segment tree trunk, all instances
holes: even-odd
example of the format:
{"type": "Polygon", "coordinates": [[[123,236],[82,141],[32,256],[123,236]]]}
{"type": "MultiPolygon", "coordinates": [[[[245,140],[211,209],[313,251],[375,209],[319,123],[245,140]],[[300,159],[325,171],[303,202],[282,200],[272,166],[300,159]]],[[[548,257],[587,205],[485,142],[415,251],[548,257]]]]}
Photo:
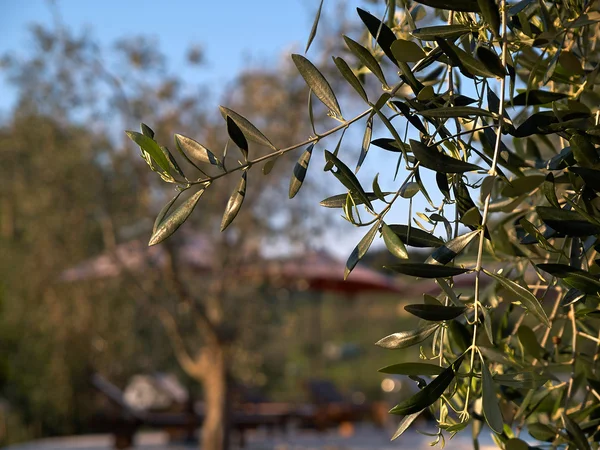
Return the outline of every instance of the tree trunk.
{"type": "Polygon", "coordinates": [[[209,353],[208,363],[203,377],[205,409],[205,416],[202,428],[201,445],[201,450],[228,450],[229,446],[230,422],[230,388],[228,378],[227,362],[224,353],[223,348],[219,347],[211,348],[207,346],[204,350],[209,353]]]}

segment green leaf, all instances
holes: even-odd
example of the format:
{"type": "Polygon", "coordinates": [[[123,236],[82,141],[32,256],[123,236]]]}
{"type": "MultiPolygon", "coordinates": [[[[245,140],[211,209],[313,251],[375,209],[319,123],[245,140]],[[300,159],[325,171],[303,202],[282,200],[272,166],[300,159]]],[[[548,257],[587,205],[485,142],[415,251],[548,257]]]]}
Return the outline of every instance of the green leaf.
{"type": "Polygon", "coordinates": [[[382,225],[382,234],[384,241],[386,247],[391,254],[396,257],[402,259],[408,259],[409,257],[407,250],[404,244],[398,235],[392,231],[390,227],[384,223],[382,225]]]}
{"type": "Polygon", "coordinates": [[[592,143],[590,138],[578,133],[574,133],[571,137],[569,141],[573,155],[579,166],[589,168],[597,167],[600,162],[600,159],[594,144],[592,143]]]}
{"type": "Polygon", "coordinates": [[[600,22],[600,11],[591,11],[591,12],[581,15],[576,19],[566,24],[567,28],[576,28],[597,23],[600,22]]]}
{"type": "Polygon", "coordinates": [[[162,222],[166,215],[177,200],[183,191],[180,191],[165,205],[161,209],[158,214],[154,222],[153,227],[152,233],[154,234],[156,231],[158,227],[162,222]]]}
{"type": "Polygon", "coordinates": [[[483,401],[483,411],[485,419],[490,428],[497,434],[502,434],[504,422],[500,409],[493,380],[490,372],[483,358],[481,361],[483,401]]]}
{"type": "Polygon", "coordinates": [[[562,264],[539,264],[535,266],[552,275],[562,279],[570,287],[577,289],[587,294],[596,295],[600,292],[600,280],[588,272],[577,268],[562,264]]]}
{"type": "Polygon", "coordinates": [[[310,144],[303,154],[301,156],[295,165],[292,176],[290,180],[289,193],[289,199],[293,198],[297,193],[301,187],[305,178],[312,154],[314,144],[310,144]]]}
{"type": "Polygon", "coordinates": [[[556,437],[558,433],[553,429],[547,425],[537,422],[527,424],[527,428],[530,435],[536,439],[543,441],[549,442],[553,441],[556,437]]]}
{"type": "Polygon", "coordinates": [[[439,321],[452,320],[458,317],[466,311],[466,307],[448,306],[429,304],[415,304],[411,305],[406,305],[404,309],[417,317],[430,321],[439,321]]]}
{"type": "Polygon", "coordinates": [[[412,414],[430,406],[439,399],[450,384],[454,380],[455,376],[458,371],[465,355],[461,356],[430,383],[419,392],[408,399],[400,403],[390,410],[391,414],[403,415],[412,414]]]}
{"type": "Polygon", "coordinates": [[[408,363],[403,363],[390,365],[377,370],[381,373],[414,376],[435,376],[439,375],[443,372],[444,368],[437,365],[425,363],[418,363],[410,362],[408,363]]]}
{"type": "Polygon", "coordinates": [[[234,111],[223,106],[219,107],[223,118],[230,117],[242,131],[247,139],[259,144],[272,148],[274,150],[278,149],[267,139],[265,135],[261,132],[251,123],[244,117],[234,111]]]}
{"type": "Polygon", "coordinates": [[[577,75],[581,75],[585,74],[582,64],[578,57],[571,51],[563,50],[559,57],[559,62],[562,67],[568,72],[577,75]]]}
{"type": "Polygon", "coordinates": [[[518,177],[510,181],[510,184],[508,184],[502,189],[501,194],[504,197],[517,197],[524,194],[530,194],[539,186],[543,183],[545,179],[545,175],[531,175],[524,177],[518,177]]]}
{"type": "Polygon", "coordinates": [[[461,25],[446,25],[442,26],[436,26],[419,28],[412,31],[411,34],[419,40],[433,41],[437,38],[448,39],[454,39],[468,33],[476,31],[476,29],[469,26],[461,25]]]}
{"type": "Polygon", "coordinates": [[[483,269],[484,272],[489,276],[493,278],[501,284],[504,288],[515,296],[526,309],[548,328],[551,326],[547,316],[538,299],[527,289],[513,281],[508,279],[501,275],[493,273],[483,269]]]}
{"type": "MultiPolygon", "coordinates": [[[[329,197],[321,201],[320,204],[321,206],[329,208],[343,208],[346,203],[347,197],[350,194],[344,193],[346,194],[340,194],[329,197]]],[[[379,198],[377,194],[372,192],[367,192],[365,194],[369,200],[373,201],[379,198]]],[[[356,195],[357,194],[352,194],[352,198],[353,202],[357,205],[363,204],[363,200],[356,195]]],[[[389,195],[393,194],[393,192],[385,192],[384,195],[389,195]]]]}
{"type": "Polygon", "coordinates": [[[247,173],[248,172],[244,171],[240,180],[237,186],[234,191],[230,197],[226,206],[224,214],[222,220],[220,230],[222,232],[230,225],[235,218],[239,212],[243,203],[245,197],[246,191],[247,173]]]}
{"type": "Polygon", "coordinates": [[[491,72],[483,65],[472,56],[457,46],[451,43],[448,43],[449,47],[453,50],[457,57],[460,61],[460,68],[462,73],[466,75],[486,77],[489,78],[496,78],[495,74],[491,72]]]}
{"type": "Polygon", "coordinates": [[[396,431],[392,437],[391,439],[392,441],[396,439],[402,435],[410,426],[414,421],[423,411],[422,409],[421,411],[411,414],[405,416],[400,423],[396,431]]]}
{"type": "Polygon", "coordinates": [[[357,11],[361,19],[366,26],[369,32],[376,40],[383,51],[394,64],[396,61],[391,49],[393,42],[396,41],[396,37],[392,30],[377,18],[366,11],[362,10],[361,8],[357,8],[357,11]]]}
{"type": "Polygon", "coordinates": [[[481,167],[461,160],[456,159],[438,151],[437,147],[427,146],[419,141],[411,139],[410,144],[413,154],[423,167],[442,173],[461,173],[478,170],[483,170],[481,167]]]}
{"type": "Polygon", "coordinates": [[[323,0],[321,0],[320,4],[311,29],[305,50],[305,53],[307,53],[313,40],[316,35],[319,21],[323,4],[323,0]]]}
{"type": "Polygon", "coordinates": [[[517,331],[518,338],[524,348],[526,353],[532,356],[537,359],[542,359],[545,351],[540,345],[532,329],[525,325],[521,325],[517,331]]]}
{"type": "Polygon", "coordinates": [[[511,438],[506,441],[505,446],[505,450],[529,450],[529,445],[524,441],[520,439],[516,438],[511,438]]]}
{"type": "Polygon", "coordinates": [[[418,183],[414,182],[410,182],[406,183],[401,187],[399,192],[401,197],[404,198],[409,199],[413,197],[420,191],[420,187],[418,183]]]}
{"type": "Polygon", "coordinates": [[[493,380],[498,384],[516,389],[537,389],[546,383],[550,379],[538,370],[538,372],[530,371],[523,372],[495,375],[493,380]]]}
{"type": "Polygon", "coordinates": [[[384,75],[380,65],[370,51],[364,47],[347,36],[343,36],[345,42],[347,46],[350,50],[359,60],[362,64],[374,74],[383,85],[387,86],[387,82],[384,75]]]}
{"type": "Polygon", "coordinates": [[[416,330],[405,331],[386,336],[374,344],[385,349],[399,349],[406,348],[421,342],[428,338],[431,335],[439,328],[440,324],[431,324],[416,330]]]}
{"type": "Polygon", "coordinates": [[[544,91],[536,89],[530,89],[527,91],[521,93],[515,97],[511,103],[514,106],[529,106],[544,105],[561,100],[570,96],[559,92],[544,91]]]}
{"type": "Polygon", "coordinates": [[[373,113],[368,118],[366,123],[365,130],[362,143],[361,150],[355,172],[358,172],[364,161],[367,155],[371,142],[372,133],[373,127],[373,113]]]}
{"type": "Polygon", "coordinates": [[[419,61],[425,57],[426,55],[422,48],[414,42],[401,39],[397,39],[392,43],[391,48],[392,53],[398,62],[415,62],[419,61]]]}
{"type": "Polygon", "coordinates": [[[445,9],[454,11],[475,12],[479,12],[480,10],[479,6],[476,0],[419,0],[416,2],[425,5],[438,9],[445,9]]]}
{"type": "Polygon", "coordinates": [[[481,61],[488,71],[496,75],[497,77],[502,78],[507,74],[498,55],[487,47],[483,46],[479,46],[476,51],[477,58],[481,61]]]}
{"type": "Polygon", "coordinates": [[[186,177],[184,173],[171,153],[167,147],[161,146],[161,150],[166,157],[169,162],[170,172],[171,173],[175,172],[179,175],[184,179],[186,179],[186,177]]]}
{"type": "Polygon", "coordinates": [[[167,158],[162,151],[159,145],[151,138],[143,134],[133,131],[126,131],[127,136],[133,141],[155,161],[161,169],[167,173],[169,173],[170,166],[167,158]]]}
{"type": "Polygon", "coordinates": [[[273,158],[268,160],[264,165],[262,169],[263,175],[268,175],[272,170],[278,158],[276,157],[273,158]]]}
{"type": "Polygon", "coordinates": [[[142,134],[151,138],[152,139],[154,139],[154,135],[155,135],[154,131],[147,125],[143,123],[141,123],[141,128],[142,134]]]}
{"type": "Polygon", "coordinates": [[[479,230],[475,230],[455,238],[439,247],[429,256],[425,262],[428,264],[439,264],[444,265],[450,262],[463,251],[470,242],[479,234],[479,230]]]}
{"type": "Polygon", "coordinates": [[[198,201],[204,192],[205,189],[200,189],[179,206],[169,217],[164,220],[162,220],[152,235],[148,245],[152,246],[160,243],[173,234],[187,219],[195,207],[198,201]]]}
{"type": "Polygon", "coordinates": [[[174,136],[176,147],[185,159],[191,164],[195,166],[194,162],[191,160],[196,160],[203,163],[207,163],[222,168],[222,163],[213,153],[201,144],[196,141],[195,140],[180,134],[175,134],[174,136]]]}
{"type": "Polygon", "coordinates": [[[432,247],[438,247],[444,245],[444,241],[437,237],[431,234],[419,229],[405,225],[389,225],[389,227],[401,240],[405,244],[410,246],[423,248],[432,247]]]}
{"type": "Polygon", "coordinates": [[[342,75],[346,80],[355,90],[365,102],[368,102],[368,98],[366,93],[361,83],[352,70],[348,65],[342,58],[338,57],[334,57],[333,59],[336,66],[342,75]]]}
{"type": "Polygon", "coordinates": [[[227,116],[226,118],[228,134],[232,140],[242,153],[243,156],[246,161],[248,160],[248,149],[249,151],[248,143],[242,131],[231,117],[227,116]]]}
{"type": "Polygon", "coordinates": [[[370,208],[373,209],[373,207],[370,200],[356,177],[345,164],[329,151],[325,150],[324,153],[326,162],[332,162],[337,171],[333,171],[333,167],[331,171],[349,191],[353,197],[356,196],[365,204],[370,208]]]}
{"type": "Polygon", "coordinates": [[[337,99],[331,87],[325,78],[321,73],[308,59],[301,55],[297,54],[292,54],[292,59],[301,75],[309,87],[324,105],[338,118],[342,118],[342,116],[337,99]]]}
{"type": "Polygon", "coordinates": [[[552,207],[538,206],[536,209],[537,214],[544,223],[553,229],[568,236],[581,236],[583,237],[600,233],[600,226],[593,224],[586,220],[578,213],[574,211],[567,211],[563,209],[559,209],[552,207]]]}
{"type": "Polygon", "coordinates": [[[600,170],[590,169],[591,168],[575,167],[572,166],[568,168],[568,172],[573,172],[581,177],[587,186],[588,186],[596,192],[600,192],[600,170]]]}
{"type": "Polygon", "coordinates": [[[444,278],[459,275],[471,271],[471,269],[466,268],[450,267],[430,264],[406,262],[407,263],[399,263],[388,266],[384,266],[384,268],[403,274],[423,278],[444,278]]]}
{"type": "Polygon", "coordinates": [[[577,449],[582,450],[591,450],[590,445],[585,435],[577,423],[566,414],[563,412],[561,415],[562,419],[572,441],[575,445],[577,449]]]}
{"type": "Polygon", "coordinates": [[[490,112],[481,108],[468,106],[454,106],[450,107],[441,107],[417,112],[424,117],[439,118],[450,118],[474,116],[493,117],[495,116],[490,112]]]}
{"type": "Polygon", "coordinates": [[[379,222],[376,222],[365,235],[354,249],[348,259],[346,263],[344,274],[344,280],[346,280],[353,269],[360,260],[367,252],[371,245],[378,230],[379,226],[379,222]]]}
{"type": "Polygon", "coordinates": [[[477,2],[481,11],[481,14],[484,20],[492,31],[494,36],[497,38],[499,37],[500,25],[501,20],[500,18],[499,7],[494,0],[477,0],[477,2]]]}

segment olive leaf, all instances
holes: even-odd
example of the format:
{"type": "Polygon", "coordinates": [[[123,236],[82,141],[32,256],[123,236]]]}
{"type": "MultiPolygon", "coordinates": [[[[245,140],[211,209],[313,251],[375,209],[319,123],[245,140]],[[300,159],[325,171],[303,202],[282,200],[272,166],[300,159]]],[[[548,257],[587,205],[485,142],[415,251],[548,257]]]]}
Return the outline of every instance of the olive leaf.
{"type": "Polygon", "coordinates": [[[423,341],[433,334],[439,327],[439,324],[432,324],[415,330],[405,331],[392,334],[381,339],[374,344],[378,346],[387,349],[400,349],[409,347],[423,341]]]}
{"type": "Polygon", "coordinates": [[[373,73],[384,86],[387,86],[387,82],[384,75],[380,65],[371,52],[361,45],[347,36],[343,36],[345,42],[347,46],[350,50],[359,60],[367,69],[373,73]]]}
{"type": "Polygon", "coordinates": [[[435,26],[418,28],[410,32],[417,39],[429,41],[434,41],[437,39],[454,39],[468,33],[476,31],[474,28],[464,25],[445,25],[441,26],[435,26]]]}
{"type": "Polygon", "coordinates": [[[393,407],[390,411],[391,414],[401,415],[414,414],[430,406],[440,398],[454,379],[464,358],[463,354],[430,383],[413,396],[393,407]]]}
{"type": "Polygon", "coordinates": [[[378,370],[379,372],[388,374],[409,375],[437,376],[443,372],[444,368],[437,365],[425,363],[417,363],[409,362],[407,363],[403,363],[386,366],[378,370]]]}
{"type": "Polygon", "coordinates": [[[450,306],[427,304],[414,304],[412,305],[406,305],[404,309],[415,316],[428,321],[443,321],[455,319],[466,311],[466,307],[450,306]]]}
{"type": "Polygon", "coordinates": [[[416,277],[425,278],[445,278],[463,274],[472,270],[467,268],[452,267],[429,264],[421,263],[406,262],[404,263],[399,263],[392,265],[384,266],[384,268],[391,270],[395,272],[416,277]]]}
{"type": "Polygon", "coordinates": [[[191,164],[195,166],[194,160],[204,163],[207,163],[221,168],[223,163],[209,150],[201,144],[193,139],[176,133],[174,136],[176,147],[185,159],[191,164]]]}
{"type": "Polygon", "coordinates": [[[406,225],[399,225],[393,224],[388,227],[397,235],[403,243],[410,246],[423,248],[432,247],[439,247],[444,245],[444,241],[428,232],[413,227],[409,227],[406,225]]]}
{"type": "Polygon", "coordinates": [[[239,212],[243,203],[246,193],[247,171],[244,171],[240,180],[234,191],[230,197],[226,206],[224,214],[222,220],[220,230],[222,232],[230,225],[235,218],[239,212]]]}
{"type": "Polygon", "coordinates": [[[294,167],[292,176],[290,180],[289,193],[289,199],[293,198],[297,194],[301,187],[304,181],[310,161],[312,154],[314,144],[310,144],[308,148],[304,152],[296,163],[294,167]]]}
{"type": "Polygon", "coordinates": [[[515,296],[526,309],[548,328],[551,326],[548,318],[538,299],[527,289],[515,282],[501,275],[489,271],[485,269],[482,270],[489,276],[493,278],[497,281],[509,292],[515,296]]]}
{"type": "Polygon", "coordinates": [[[439,247],[429,256],[425,262],[429,264],[439,264],[444,265],[450,262],[463,251],[470,242],[479,234],[479,230],[475,230],[455,238],[439,247]]]}
{"type": "Polygon", "coordinates": [[[157,142],[156,142],[150,137],[134,131],[126,131],[127,136],[133,141],[155,161],[161,169],[167,173],[169,173],[170,169],[169,161],[161,149],[157,142]]]}
{"type": "Polygon", "coordinates": [[[312,43],[314,38],[316,35],[319,22],[321,14],[321,12],[323,4],[323,0],[321,0],[318,10],[313,23],[311,31],[308,38],[307,43],[305,50],[305,53],[307,53],[312,43]]]}
{"type": "Polygon", "coordinates": [[[336,117],[341,119],[342,115],[340,109],[337,99],[330,85],[322,74],[308,59],[301,55],[297,54],[292,54],[292,59],[299,72],[315,95],[336,117]]]}
{"type": "Polygon", "coordinates": [[[351,272],[359,261],[366,253],[370,247],[378,230],[379,226],[379,222],[376,222],[360,241],[354,249],[350,255],[346,263],[345,267],[344,276],[344,280],[346,280],[351,272]]]}
{"type": "Polygon", "coordinates": [[[263,133],[258,130],[255,126],[244,117],[232,110],[222,106],[219,107],[223,118],[230,117],[244,134],[246,138],[256,143],[272,148],[274,150],[278,150],[263,133]]]}
{"type": "Polygon", "coordinates": [[[334,57],[333,59],[336,66],[342,75],[346,80],[355,90],[364,101],[368,103],[368,98],[366,93],[361,83],[352,70],[348,65],[342,58],[338,57],[334,57]]]}
{"type": "Polygon", "coordinates": [[[400,237],[395,233],[392,230],[389,226],[384,223],[382,225],[382,234],[384,241],[386,247],[391,254],[398,258],[403,259],[408,259],[409,256],[406,248],[400,237]]]}
{"type": "MultiPolygon", "coordinates": [[[[176,208],[174,212],[165,219],[160,221],[159,225],[156,228],[151,237],[148,245],[152,246],[160,243],[170,236],[185,222],[194,209],[205,190],[202,188],[191,196],[177,208],[176,208]]],[[[177,197],[176,197],[166,206],[170,207],[177,197]]]]}
{"type": "Polygon", "coordinates": [[[486,363],[482,358],[481,362],[483,401],[483,409],[485,420],[492,430],[497,434],[501,434],[503,431],[503,425],[504,423],[497,398],[496,391],[492,377],[486,363]]]}
{"type": "Polygon", "coordinates": [[[437,172],[446,173],[461,173],[478,170],[482,170],[482,168],[471,163],[456,159],[438,151],[436,147],[426,145],[419,141],[411,139],[410,144],[413,154],[422,166],[437,172]]]}

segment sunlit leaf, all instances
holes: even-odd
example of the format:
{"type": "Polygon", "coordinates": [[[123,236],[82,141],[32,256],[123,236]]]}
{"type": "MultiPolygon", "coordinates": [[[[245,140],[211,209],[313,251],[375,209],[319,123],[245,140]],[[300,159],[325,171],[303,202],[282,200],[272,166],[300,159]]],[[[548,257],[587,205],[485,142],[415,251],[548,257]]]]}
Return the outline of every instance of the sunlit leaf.
{"type": "Polygon", "coordinates": [[[433,41],[437,38],[448,39],[454,39],[471,32],[476,31],[474,28],[464,25],[444,25],[442,26],[437,26],[418,28],[412,31],[411,34],[418,39],[429,41],[433,41]]]}
{"type": "Polygon", "coordinates": [[[361,147],[361,151],[359,157],[356,169],[356,173],[360,169],[367,155],[371,142],[372,133],[373,127],[373,115],[371,114],[368,118],[366,123],[365,130],[361,147]]]}
{"type": "Polygon", "coordinates": [[[394,434],[391,439],[392,441],[396,439],[402,435],[418,417],[423,411],[422,409],[421,411],[411,414],[407,415],[403,418],[394,434]]]}
{"type": "Polygon", "coordinates": [[[444,265],[450,262],[463,251],[470,242],[479,234],[479,230],[475,230],[457,237],[439,247],[429,256],[425,262],[429,264],[439,264],[444,265]]]}
{"type": "Polygon", "coordinates": [[[424,58],[426,55],[422,48],[414,42],[401,39],[397,39],[392,43],[391,48],[392,53],[397,62],[416,62],[424,58]]]}
{"type": "Polygon", "coordinates": [[[153,233],[151,237],[148,245],[152,246],[160,243],[170,236],[185,222],[197,204],[205,189],[200,189],[185,201],[170,215],[166,219],[162,220],[153,233]]]}
{"type": "Polygon", "coordinates": [[[303,153],[297,162],[294,167],[292,176],[290,180],[289,193],[289,199],[293,198],[297,193],[301,187],[304,181],[310,161],[312,154],[314,144],[310,144],[306,150],[303,153]]]}
{"type": "Polygon", "coordinates": [[[425,5],[438,9],[446,9],[454,11],[475,12],[479,12],[480,10],[479,6],[476,0],[419,0],[416,2],[425,5]]]}
{"type": "Polygon", "coordinates": [[[159,145],[151,138],[143,134],[133,131],[126,131],[127,136],[139,146],[143,151],[147,152],[150,156],[158,165],[162,170],[168,173],[170,168],[168,159],[162,151],[159,145]]]}
{"type": "Polygon", "coordinates": [[[348,276],[360,260],[366,253],[370,247],[379,228],[379,223],[375,223],[356,246],[350,255],[346,263],[344,274],[344,280],[346,280],[348,276]]]}
{"type": "Polygon", "coordinates": [[[243,203],[246,193],[247,171],[244,171],[240,180],[234,191],[230,197],[226,206],[224,214],[222,220],[220,230],[221,232],[225,230],[232,222],[235,218],[239,212],[243,203]]]}
{"type": "Polygon", "coordinates": [[[500,283],[505,289],[516,297],[524,307],[542,323],[547,327],[550,328],[550,322],[539,300],[527,289],[515,282],[501,275],[482,269],[485,273],[500,283]]]}
{"type": "Polygon", "coordinates": [[[387,82],[384,75],[380,65],[371,52],[364,47],[347,36],[343,36],[345,42],[348,47],[353,54],[359,59],[362,64],[374,74],[383,85],[387,86],[387,82]]]}
{"type": "Polygon", "coordinates": [[[190,164],[195,165],[193,160],[214,165],[218,167],[222,167],[221,161],[208,149],[193,139],[176,133],[174,136],[176,147],[184,157],[190,164]]]}
{"type": "Polygon", "coordinates": [[[219,107],[219,108],[223,117],[230,117],[242,131],[247,139],[259,144],[272,148],[274,150],[278,149],[267,139],[265,135],[261,132],[251,123],[244,117],[232,110],[222,106],[219,107]]]}
{"type": "Polygon", "coordinates": [[[431,324],[424,327],[414,330],[399,332],[385,337],[374,344],[378,346],[387,349],[400,349],[409,347],[423,341],[433,334],[439,327],[439,324],[431,324]]]}
{"type": "Polygon", "coordinates": [[[381,230],[385,245],[389,252],[396,257],[402,259],[408,259],[409,256],[406,248],[404,244],[398,235],[392,231],[390,227],[384,223],[381,230]]]}
{"type": "Polygon", "coordinates": [[[330,85],[322,74],[308,59],[301,55],[297,54],[292,54],[292,59],[302,77],[303,77],[309,87],[319,99],[336,117],[341,118],[342,116],[337,99],[330,85]]]}
{"type": "MultiPolygon", "coordinates": [[[[329,197],[321,201],[320,204],[321,206],[329,208],[343,208],[346,202],[348,194],[340,194],[329,197]]],[[[355,194],[351,194],[353,203],[359,205],[364,203],[362,198],[355,194]]],[[[371,201],[376,200],[379,198],[377,194],[373,192],[366,192],[365,194],[367,198],[371,201]]],[[[393,192],[384,192],[385,196],[393,194],[393,192]]]]}

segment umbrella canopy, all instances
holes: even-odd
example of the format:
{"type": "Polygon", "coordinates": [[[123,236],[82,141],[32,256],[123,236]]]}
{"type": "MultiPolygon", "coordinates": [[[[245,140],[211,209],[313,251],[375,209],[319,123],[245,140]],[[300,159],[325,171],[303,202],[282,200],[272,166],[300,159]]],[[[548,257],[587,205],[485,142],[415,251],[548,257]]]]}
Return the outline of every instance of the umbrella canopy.
{"type": "MultiPolygon", "coordinates": [[[[283,259],[262,259],[258,262],[248,263],[236,268],[236,275],[263,279],[274,284],[297,287],[318,291],[330,291],[346,293],[355,293],[369,291],[405,293],[412,289],[412,285],[399,282],[397,279],[359,265],[353,269],[347,280],[343,280],[345,263],[322,251],[312,251],[296,257],[283,259]]],[[[153,267],[161,267],[167,260],[166,250],[161,246],[149,247],[140,240],[119,244],[113,252],[102,254],[66,270],[60,276],[60,281],[67,282],[115,277],[125,272],[138,273],[153,267]]],[[[217,270],[211,262],[214,247],[206,235],[185,233],[179,254],[181,264],[199,271],[217,270]]]]}

